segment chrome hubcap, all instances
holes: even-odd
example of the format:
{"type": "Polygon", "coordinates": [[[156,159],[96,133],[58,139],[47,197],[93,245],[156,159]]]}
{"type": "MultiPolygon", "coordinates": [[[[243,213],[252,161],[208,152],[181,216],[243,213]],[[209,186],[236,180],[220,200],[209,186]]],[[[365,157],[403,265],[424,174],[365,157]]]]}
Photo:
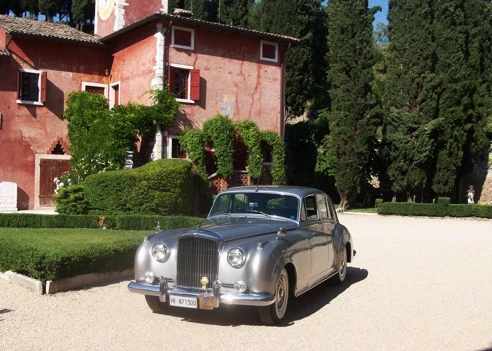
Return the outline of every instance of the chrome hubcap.
{"type": "Polygon", "coordinates": [[[286,283],[285,278],[284,276],[281,276],[278,283],[277,290],[276,298],[277,302],[277,310],[281,311],[284,306],[285,300],[285,292],[286,286],[285,288],[286,283]]]}
{"type": "Polygon", "coordinates": [[[342,254],[341,260],[340,264],[341,263],[339,271],[340,276],[343,277],[345,273],[346,267],[346,258],[347,254],[345,249],[342,254]]]}

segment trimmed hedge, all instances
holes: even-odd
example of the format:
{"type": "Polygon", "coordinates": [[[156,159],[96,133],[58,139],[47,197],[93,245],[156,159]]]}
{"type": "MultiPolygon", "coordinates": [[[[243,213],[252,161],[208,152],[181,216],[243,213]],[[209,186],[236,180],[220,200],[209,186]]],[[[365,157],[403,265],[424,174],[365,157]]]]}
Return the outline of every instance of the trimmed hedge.
{"type": "Polygon", "coordinates": [[[438,204],[420,203],[388,202],[378,204],[378,214],[387,215],[416,216],[435,216],[442,217],[446,216],[455,217],[469,217],[492,218],[492,206],[487,205],[469,204],[450,204],[445,199],[438,204]]]}
{"type": "Polygon", "coordinates": [[[40,280],[44,283],[49,280],[57,280],[84,274],[122,271],[133,267],[135,252],[143,237],[126,238],[102,243],[96,243],[82,247],[75,246],[72,250],[49,250],[30,244],[27,239],[20,240],[13,237],[0,236],[0,271],[9,270],[40,280]]]}
{"type": "Polygon", "coordinates": [[[204,220],[203,218],[182,216],[154,216],[146,215],[148,216],[140,215],[121,215],[117,216],[104,218],[105,227],[118,230],[153,230],[158,227],[163,230],[182,228],[190,228],[196,226],[204,220]]]}
{"type": "Polygon", "coordinates": [[[96,215],[68,215],[64,214],[52,215],[46,215],[22,213],[4,213],[0,215],[0,227],[11,227],[34,228],[98,228],[100,217],[96,215]]]}
{"type": "Polygon", "coordinates": [[[120,230],[155,230],[158,223],[161,230],[183,228],[189,228],[197,225],[204,219],[199,217],[177,216],[136,215],[116,215],[108,216],[86,215],[65,215],[61,214],[55,215],[50,215],[15,213],[10,213],[6,214],[0,214],[0,227],[35,228],[91,228],[93,229],[100,228],[120,230]]]}
{"type": "Polygon", "coordinates": [[[191,162],[179,159],[156,160],[136,169],[104,172],[87,177],[84,183],[84,191],[85,199],[90,203],[90,213],[97,214],[119,214],[123,213],[169,215],[191,215],[193,198],[193,167],[191,162]]]}

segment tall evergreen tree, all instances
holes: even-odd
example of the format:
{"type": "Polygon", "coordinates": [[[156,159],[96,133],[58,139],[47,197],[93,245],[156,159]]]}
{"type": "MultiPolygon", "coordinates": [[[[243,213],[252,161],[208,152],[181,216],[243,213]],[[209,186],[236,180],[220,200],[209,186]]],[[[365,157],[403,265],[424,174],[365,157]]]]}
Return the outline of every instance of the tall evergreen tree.
{"type": "Polygon", "coordinates": [[[46,20],[49,21],[53,21],[53,20],[55,16],[56,15],[61,13],[61,1],[59,0],[38,0],[39,10],[42,13],[46,16],[46,20]]]}
{"type": "Polygon", "coordinates": [[[471,170],[485,144],[484,124],[486,117],[490,112],[490,14],[490,0],[470,0],[465,2],[458,0],[435,1],[419,0],[389,0],[389,21],[390,49],[386,100],[388,109],[385,120],[383,150],[388,162],[388,174],[392,181],[394,191],[405,194],[410,201],[416,196],[428,201],[436,194],[449,194],[464,173],[471,170]]]}
{"type": "Polygon", "coordinates": [[[430,189],[429,179],[432,173],[432,159],[435,148],[435,136],[440,125],[439,120],[434,121],[438,116],[436,101],[432,87],[438,84],[438,79],[433,73],[434,59],[432,42],[431,9],[427,0],[390,0],[388,17],[390,42],[388,56],[388,71],[386,81],[386,111],[384,121],[382,152],[388,163],[387,171],[392,184],[392,191],[403,195],[411,201],[417,193],[430,189]]]}
{"type": "Polygon", "coordinates": [[[77,29],[82,30],[83,30],[83,26],[86,21],[87,17],[87,6],[90,1],[88,0],[72,0],[71,8],[70,10],[71,16],[71,20],[77,29]]]}
{"type": "Polygon", "coordinates": [[[248,16],[249,10],[253,4],[255,0],[218,0],[218,16],[219,22],[224,24],[242,27],[248,27],[248,16]]]}
{"type": "Polygon", "coordinates": [[[374,153],[377,118],[373,109],[376,102],[372,92],[374,56],[374,50],[372,38],[372,23],[376,9],[368,9],[368,0],[331,0],[326,9],[328,17],[328,31],[329,63],[328,78],[330,83],[331,109],[329,116],[331,120],[330,133],[324,146],[326,152],[320,153],[318,161],[318,170],[333,175],[336,181],[336,186],[341,198],[340,208],[344,210],[348,200],[351,200],[368,180],[374,153]]]}
{"type": "Polygon", "coordinates": [[[40,11],[39,10],[38,0],[21,0],[21,5],[22,13],[25,14],[27,13],[29,18],[33,19],[37,19],[40,11]]]}
{"type": "Polygon", "coordinates": [[[434,34],[437,61],[435,68],[441,82],[437,95],[439,100],[439,115],[444,121],[443,128],[437,140],[438,146],[436,157],[436,165],[432,188],[437,194],[448,194],[466,173],[472,171],[485,145],[485,123],[488,113],[483,109],[485,101],[490,99],[490,77],[486,77],[481,67],[483,59],[487,54],[490,58],[490,39],[492,34],[488,28],[491,20],[490,1],[478,0],[449,0],[434,3],[434,34]],[[480,47],[489,41],[488,47],[480,47]]]}

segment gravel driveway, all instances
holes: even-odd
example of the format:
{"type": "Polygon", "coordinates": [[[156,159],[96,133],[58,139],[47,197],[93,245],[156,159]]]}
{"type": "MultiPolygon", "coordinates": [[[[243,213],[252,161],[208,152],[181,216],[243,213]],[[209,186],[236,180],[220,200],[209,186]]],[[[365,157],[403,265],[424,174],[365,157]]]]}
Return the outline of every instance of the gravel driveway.
{"type": "Polygon", "coordinates": [[[239,307],[208,311],[175,310],[172,315],[153,314],[147,307],[144,297],[127,291],[127,281],[102,287],[41,296],[0,279],[0,350],[271,350],[456,350],[463,351],[492,350],[492,220],[410,218],[357,214],[341,214],[340,218],[354,236],[357,255],[349,270],[345,286],[338,287],[326,283],[290,302],[285,322],[279,328],[260,325],[256,309],[247,307],[239,307]]]}

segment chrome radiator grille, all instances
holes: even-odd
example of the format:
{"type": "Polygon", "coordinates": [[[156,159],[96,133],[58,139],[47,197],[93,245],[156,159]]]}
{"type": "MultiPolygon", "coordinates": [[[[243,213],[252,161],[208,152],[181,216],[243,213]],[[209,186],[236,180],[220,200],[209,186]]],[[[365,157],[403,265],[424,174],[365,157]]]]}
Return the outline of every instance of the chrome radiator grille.
{"type": "Polygon", "coordinates": [[[187,237],[180,240],[178,246],[177,277],[177,284],[181,287],[187,287],[202,288],[200,281],[203,277],[207,277],[209,281],[206,287],[211,289],[213,281],[218,278],[218,244],[216,241],[200,237],[187,237]]]}

